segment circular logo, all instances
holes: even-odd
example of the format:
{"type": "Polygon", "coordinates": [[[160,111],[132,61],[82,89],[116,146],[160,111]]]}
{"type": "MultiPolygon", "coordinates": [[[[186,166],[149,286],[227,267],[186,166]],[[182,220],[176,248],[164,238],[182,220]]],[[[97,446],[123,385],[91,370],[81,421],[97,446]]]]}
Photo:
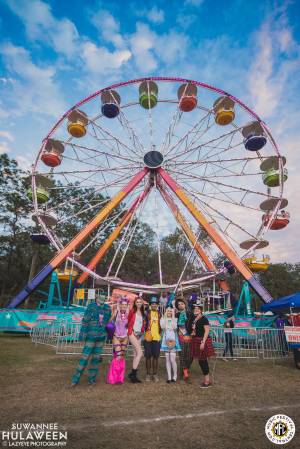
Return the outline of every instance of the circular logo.
{"type": "Polygon", "coordinates": [[[290,417],[286,415],[279,414],[271,417],[267,422],[265,428],[265,432],[268,439],[272,442],[276,444],[285,444],[291,441],[295,434],[295,426],[294,422],[290,417]]]}

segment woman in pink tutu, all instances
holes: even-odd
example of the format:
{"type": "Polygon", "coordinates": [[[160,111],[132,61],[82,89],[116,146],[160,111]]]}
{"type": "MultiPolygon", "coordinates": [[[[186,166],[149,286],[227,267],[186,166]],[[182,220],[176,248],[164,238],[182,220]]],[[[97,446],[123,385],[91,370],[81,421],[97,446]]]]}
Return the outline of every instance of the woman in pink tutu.
{"type": "Polygon", "coordinates": [[[122,297],[118,303],[116,308],[112,314],[111,321],[115,320],[115,329],[113,339],[113,358],[109,365],[109,369],[107,377],[107,383],[112,384],[120,384],[124,383],[125,375],[125,352],[128,344],[128,340],[127,329],[128,323],[129,305],[126,297],[122,297]]]}

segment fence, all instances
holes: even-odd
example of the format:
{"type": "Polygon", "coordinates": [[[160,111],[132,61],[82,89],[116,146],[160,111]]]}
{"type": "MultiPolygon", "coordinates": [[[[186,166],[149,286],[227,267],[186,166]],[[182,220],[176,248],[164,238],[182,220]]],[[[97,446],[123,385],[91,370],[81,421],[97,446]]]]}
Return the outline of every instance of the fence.
{"type": "MultiPolygon", "coordinates": [[[[270,328],[240,328],[226,329],[218,327],[210,327],[210,334],[216,354],[216,358],[255,359],[278,359],[286,357],[289,351],[283,330],[270,328]]],[[[63,321],[40,320],[37,326],[32,330],[31,334],[32,342],[36,344],[45,344],[54,347],[57,354],[63,355],[79,355],[83,347],[83,342],[79,340],[81,324],[63,321]]],[[[112,356],[112,343],[105,343],[103,350],[103,356],[112,356]]],[[[130,357],[133,353],[133,348],[129,345],[127,351],[127,356],[130,357]]]]}
{"type": "Polygon", "coordinates": [[[36,344],[43,344],[52,346],[56,347],[57,343],[58,337],[62,331],[64,325],[64,321],[53,319],[41,319],[37,321],[36,326],[32,328],[30,334],[32,342],[36,344]]]}
{"type": "Polygon", "coordinates": [[[266,328],[239,328],[227,329],[215,327],[212,327],[210,334],[212,338],[217,357],[218,358],[230,357],[235,358],[251,358],[274,359],[282,358],[288,356],[288,346],[285,337],[284,331],[280,329],[266,328]]]}
{"type": "MultiPolygon", "coordinates": [[[[73,323],[64,323],[66,324],[62,327],[56,342],[56,353],[60,355],[77,355],[81,354],[83,347],[83,342],[79,340],[80,331],[81,325],[73,323]]],[[[105,342],[103,349],[102,356],[112,356],[113,347],[111,343],[105,342]]],[[[127,356],[131,357],[133,354],[133,349],[131,345],[129,345],[126,352],[127,356]]]]}

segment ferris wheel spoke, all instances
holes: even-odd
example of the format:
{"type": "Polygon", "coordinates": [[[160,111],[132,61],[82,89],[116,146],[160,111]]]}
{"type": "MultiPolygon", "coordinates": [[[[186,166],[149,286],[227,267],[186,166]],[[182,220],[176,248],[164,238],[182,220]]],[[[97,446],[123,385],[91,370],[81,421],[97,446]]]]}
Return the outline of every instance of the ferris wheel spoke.
{"type": "MultiPolygon", "coordinates": [[[[214,163],[224,163],[237,161],[244,162],[248,161],[249,162],[253,160],[258,160],[260,161],[267,158],[268,157],[263,158],[259,157],[250,157],[246,158],[242,157],[244,158],[233,158],[219,159],[209,160],[209,162],[214,163]]],[[[189,166],[193,166],[195,165],[195,161],[194,160],[192,161],[184,161],[180,162],[180,165],[189,166]]],[[[168,165],[172,167],[174,165],[178,165],[178,163],[176,162],[169,162],[168,165]]],[[[199,162],[200,163],[203,161],[199,162]]]]}
{"type": "MultiPolygon", "coordinates": [[[[93,188],[93,191],[91,191],[91,187],[88,187],[88,191],[86,193],[82,193],[79,198],[72,199],[68,199],[60,203],[54,207],[53,206],[47,209],[50,212],[54,212],[58,211],[64,207],[68,205],[73,205],[82,203],[86,203],[88,201],[92,201],[92,198],[102,190],[105,186],[103,185],[97,185],[97,188],[93,188]]],[[[67,189],[74,189],[78,190],[78,185],[73,185],[71,186],[69,185],[67,186],[54,187],[50,189],[53,190],[64,191],[67,189]]],[[[120,185],[115,183],[116,182],[112,182],[108,185],[106,187],[116,187],[116,186],[120,187],[120,185]]],[[[124,185],[126,185],[126,180],[130,179],[132,175],[127,176],[120,181],[124,182],[124,185]]],[[[108,202],[110,201],[110,197],[105,200],[108,202]]]]}
{"type": "MultiPolygon", "coordinates": [[[[208,206],[210,205],[202,200],[200,202],[199,198],[188,190],[185,192],[190,196],[194,198],[194,201],[199,209],[205,216],[209,218],[209,223],[214,225],[220,232],[230,246],[232,247],[232,241],[238,244],[240,243],[236,241],[229,236],[225,230],[220,224],[219,221],[221,220],[225,222],[227,227],[235,222],[224,216],[217,210],[208,206]],[[211,212],[212,209],[214,213],[211,212]]],[[[209,250],[209,248],[206,249],[209,250]]]]}
{"type": "Polygon", "coordinates": [[[196,140],[201,138],[214,124],[210,124],[211,113],[210,111],[203,117],[190,129],[166,152],[165,157],[167,162],[176,158],[181,153],[175,152],[172,157],[167,157],[172,153],[181,146],[185,141],[185,149],[183,153],[184,155],[190,147],[190,144],[188,144],[188,140],[190,136],[195,134],[195,138],[191,141],[194,142],[196,138],[196,140]],[[203,132],[202,127],[206,125],[206,127],[203,132]],[[203,133],[199,136],[200,131],[203,133]]]}
{"type": "Polygon", "coordinates": [[[85,214],[90,211],[92,210],[100,207],[107,203],[109,200],[110,199],[106,199],[102,201],[100,201],[97,203],[88,207],[81,208],[79,211],[60,220],[58,220],[57,224],[62,224],[67,222],[71,219],[78,217],[83,214],[85,214]]]}
{"type": "Polygon", "coordinates": [[[225,164],[223,165],[216,161],[210,161],[195,163],[193,165],[190,169],[191,173],[193,173],[193,170],[197,170],[199,173],[199,169],[204,165],[206,167],[210,166],[211,170],[209,174],[210,178],[219,178],[219,177],[223,178],[227,177],[250,176],[257,176],[262,175],[263,172],[259,171],[260,172],[249,173],[245,172],[246,164],[247,166],[247,161],[241,160],[243,161],[238,161],[233,163],[229,165],[225,164]],[[233,168],[238,169],[236,167],[240,167],[239,172],[231,170],[233,168]],[[224,172],[228,172],[232,174],[224,174],[224,172]],[[218,173],[222,173],[219,176],[218,173]]]}
{"type": "MultiPolygon", "coordinates": [[[[138,216],[136,219],[136,214],[138,210],[141,206],[141,204],[143,208],[146,202],[149,197],[149,191],[146,193],[148,189],[147,185],[144,189],[145,194],[143,195],[145,196],[139,197],[139,198],[132,214],[127,225],[126,225],[122,236],[116,250],[112,260],[109,266],[106,276],[107,277],[109,276],[112,270],[113,266],[120,251],[122,247],[127,240],[130,233],[131,228],[134,227],[134,222],[135,218],[137,222],[138,224],[138,217],[139,217],[141,212],[140,211],[138,216]]],[[[123,260],[125,258],[122,258],[122,262],[123,260]]]]}
{"type": "MultiPolygon", "coordinates": [[[[106,168],[97,168],[86,170],[76,170],[76,173],[93,173],[108,172],[113,171],[113,172],[117,171],[130,170],[134,169],[136,170],[140,169],[140,168],[139,164],[135,166],[118,166],[106,168]]],[[[74,171],[69,170],[71,171],[56,171],[54,175],[73,174],[74,171]]],[[[42,173],[47,176],[48,175],[52,175],[51,171],[47,172],[42,173]]]]}
{"type": "Polygon", "coordinates": [[[176,110],[173,115],[172,120],[167,131],[162,143],[161,147],[161,151],[164,157],[167,147],[171,145],[172,137],[174,137],[175,128],[176,128],[182,117],[183,113],[182,110],[181,112],[178,106],[176,110]]]}
{"type": "MultiPolygon", "coordinates": [[[[240,129],[234,129],[215,138],[209,140],[205,142],[201,142],[200,144],[193,148],[189,148],[185,150],[180,153],[178,153],[171,158],[167,159],[167,162],[171,161],[177,158],[178,160],[181,156],[185,156],[190,155],[196,152],[196,151],[200,151],[204,148],[209,144],[219,141],[219,144],[221,141],[221,143],[229,137],[237,133],[240,129]]],[[[217,153],[214,155],[221,154],[232,149],[233,148],[229,146],[227,149],[223,150],[219,153],[217,153]]],[[[214,147],[216,148],[217,143],[214,147]]],[[[240,144],[236,145],[239,146],[240,144]]]]}
{"type": "MultiPolygon", "coordinates": [[[[232,142],[236,134],[236,132],[234,132],[222,137],[217,143],[212,146],[205,144],[204,143],[204,148],[211,148],[207,153],[203,155],[201,153],[201,158],[204,162],[205,161],[209,160],[209,157],[211,157],[213,150],[220,150],[218,154],[222,154],[230,149],[232,150],[233,148],[232,142]],[[228,143],[224,148],[220,146],[228,139],[228,143]]],[[[241,144],[239,143],[234,146],[235,148],[239,146],[241,144]]],[[[216,141],[215,139],[214,142],[216,141]]]]}
{"type": "MultiPolygon", "coordinates": [[[[141,167],[141,164],[138,164],[133,161],[132,160],[130,165],[125,165],[121,164],[119,160],[115,159],[111,160],[109,159],[107,154],[103,154],[103,158],[99,160],[99,156],[100,155],[96,154],[95,155],[80,159],[76,159],[72,158],[69,156],[64,155],[64,160],[69,161],[73,163],[80,163],[82,167],[83,166],[88,166],[95,167],[95,165],[99,171],[99,167],[102,167],[103,169],[114,170],[111,165],[111,163],[117,164],[119,165],[115,168],[122,169],[127,169],[128,167],[132,168],[141,167]],[[133,165],[136,164],[138,165],[133,165]]],[[[82,170],[75,170],[78,172],[82,172],[82,170]]],[[[59,172],[54,172],[57,173],[59,172]]]]}
{"type": "MultiPolygon", "coordinates": [[[[109,136],[111,140],[112,140],[116,143],[118,148],[120,146],[124,148],[128,155],[133,154],[137,157],[137,162],[140,158],[140,154],[136,152],[136,150],[131,148],[125,143],[106,129],[102,127],[99,123],[93,123],[93,124],[95,131],[95,136],[92,137],[95,137],[98,141],[99,139],[96,131],[99,131],[103,136],[105,135],[109,136]]],[[[114,146],[110,148],[114,151],[114,146]]]]}
{"type": "MultiPolygon", "coordinates": [[[[188,191],[186,192],[192,196],[197,200],[197,204],[200,208],[200,204],[202,204],[220,216],[221,218],[242,231],[247,235],[252,238],[256,239],[256,236],[251,233],[242,226],[241,225],[236,223],[231,219],[218,210],[211,206],[211,204],[206,202],[202,199],[200,200],[198,196],[192,192],[188,191]]],[[[217,223],[216,220],[215,223],[217,223]]]]}
{"type": "Polygon", "coordinates": [[[121,108],[119,116],[118,114],[118,120],[122,127],[124,129],[133,145],[134,148],[136,148],[141,158],[144,155],[145,151],[144,147],[138,136],[134,130],[134,129],[131,123],[127,118],[125,113],[123,109],[122,110],[121,108]]]}
{"type": "MultiPolygon", "coordinates": [[[[79,255],[81,255],[97,240],[102,236],[104,240],[105,239],[106,239],[104,232],[112,226],[120,217],[127,209],[127,203],[121,210],[111,216],[107,217],[107,219],[102,223],[94,237],[85,245],[79,253],[79,255]]],[[[128,201],[130,201],[133,195],[131,192],[130,198],[129,196],[128,201]]]]}
{"type": "MultiPolygon", "coordinates": [[[[96,153],[96,156],[104,156],[110,158],[114,160],[123,160],[127,162],[131,162],[132,164],[133,160],[132,157],[127,157],[123,155],[119,154],[116,154],[105,151],[101,151],[95,148],[93,148],[86,146],[78,144],[71,143],[66,141],[60,141],[65,145],[70,145],[74,147],[80,151],[84,152],[85,155],[90,154],[85,152],[85,151],[89,152],[96,153]]],[[[79,162],[83,162],[86,163],[84,159],[80,159],[79,162]]],[[[88,156],[88,158],[93,158],[90,156],[88,156]]]]}
{"type": "Polygon", "coordinates": [[[118,275],[120,270],[123,263],[133,237],[135,234],[137,227],[140,223],[140,218],[142,214],[146,204],[149,197],[148,193],[143,200],[138,204],[136,211],[136,213],[138,209],[138,213],[136,216],[136,220],[133,227],[128,239],[127,244],[124,251],[123,250],[123,254],[116,271],[115,274],[116,278],[118,275]]]}
{"type": "Polygon", "coordinates": [[[213,184],[231,188],[234,191],[240,191],[262,196],[268,198],[278,198],[267,193],[259,192],[260,191],[255,191],[249,188],[244,188],[240,186],[225,183],[219,182],[221,181],[211,180],[208,176],[204,177],[195,175],[197,174],[192,174],[186,175],[186,173],[180,170],[168,170],[172,173],[174,173],[179,175],[188,176],[203,182],[207,182],[213,184]]]}
{"type": "MultiPolygon", "coordinates": [[[[256,211],[261,213],[261,209],[253,207],[245,204],[240,201],[240,202],[233,201],[232,198],[227,195],[227,193],[232,193],[230,192],[225,192],[221,190],[218,189],[220,193],[215,193],[215,195],[211,195],[207,193],[199,192],[201,191],[196,190],[189,185],[190,189],[191,192],[195,195],[205,196],[206,197],[210,199],[233,205],[238,207],[242,207],[247,209],[256,211]],[[217,194],[223,195],[223,196],[228,199],[220,198],[218,197],[217,194]]],[[[244,194],[243,199],[246,198],[244,194]]]]}

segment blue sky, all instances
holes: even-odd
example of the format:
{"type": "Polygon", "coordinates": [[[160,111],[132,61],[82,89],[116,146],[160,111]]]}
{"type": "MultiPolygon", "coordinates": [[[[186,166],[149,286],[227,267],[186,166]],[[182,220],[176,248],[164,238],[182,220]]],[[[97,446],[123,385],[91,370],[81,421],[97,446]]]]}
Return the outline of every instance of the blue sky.
{"type": "Polygon", "coordinates": [[[237,96],[256,111],[269,125],[282,153],[288,157],[289,179],[285,187],[292,219],[288,234],[273,237],[271,253],[275,261],[299,261],[297,239],[300,222],[298,207],[300,191],[298,176],[300,168],[300,133],[299,129],[300,113],[300,1],[295,1],[192,0],[172,1],[84,1],[0,0],[0,151],[15,157],[24,168],[31,164],[43,138],[59,116],[75,103],[92,92],[118,81],[150,75],[165,75],[185,77],[213,84],[237,96]]]}

